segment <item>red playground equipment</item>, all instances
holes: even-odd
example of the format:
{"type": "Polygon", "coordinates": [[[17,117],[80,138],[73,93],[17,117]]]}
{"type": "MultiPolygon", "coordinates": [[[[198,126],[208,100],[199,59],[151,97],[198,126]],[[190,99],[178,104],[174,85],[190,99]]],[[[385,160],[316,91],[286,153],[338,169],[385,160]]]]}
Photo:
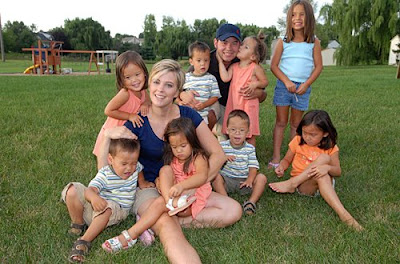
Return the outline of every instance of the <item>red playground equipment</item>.
{"type": "Polygon", "coordinates": [[[96,51],[78,50],[62,50],[63,41],[58,41],[38,40],[37,48],[22,48],[23,51],[32,51],[32,61],[33,65],[27,68],[23,73],[42,74],[61,74],[61,53],[81,53],[90,54],[88,73],[90,75],[91,72],[97,72],[100,74],[100,70],[99,65],[97,61],[96,55],[96,51]],[[97,70],[95,71],[91,71],[93,62],[97,70]]]}

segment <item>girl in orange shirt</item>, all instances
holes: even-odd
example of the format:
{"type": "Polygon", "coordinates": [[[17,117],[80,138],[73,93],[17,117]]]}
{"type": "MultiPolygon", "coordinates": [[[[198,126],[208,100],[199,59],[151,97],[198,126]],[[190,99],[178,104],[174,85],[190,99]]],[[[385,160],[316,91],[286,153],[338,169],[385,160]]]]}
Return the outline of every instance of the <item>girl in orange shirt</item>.
{"type": "Polygon", "coordinates": [[[305,114],[296,131],[297,134],[290,143],[288,151],[275,170],[278,177],[282,177],[290,164],[292,165],[291,176],[289,180],[269,184],[270,188],[276,192],[283,193],[294,193],[296,190],[301,194],[312,196],[316,196],[320,194],[328,204],[338,215],[341,220],[358,231],[361,231],[363,228],[344,207],[336,193],[334,188],[335,178],[341,176],[341,170],[339,158],[339,149],[336,144],[337,132],[327,112],[320,110],[314,110],[305,114]]]}

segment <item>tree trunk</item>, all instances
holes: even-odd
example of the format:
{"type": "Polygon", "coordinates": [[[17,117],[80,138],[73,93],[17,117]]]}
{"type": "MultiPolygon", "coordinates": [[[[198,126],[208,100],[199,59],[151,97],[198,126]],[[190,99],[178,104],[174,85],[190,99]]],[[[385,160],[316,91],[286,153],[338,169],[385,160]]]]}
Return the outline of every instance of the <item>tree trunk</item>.
{"type": "Polygon", "coordinates": [[[1,54],[2,62],[5,62],[4,48],[3,39],[2,30],[1,17],[1,13],[0,15],[0,40],[1,54]]]}

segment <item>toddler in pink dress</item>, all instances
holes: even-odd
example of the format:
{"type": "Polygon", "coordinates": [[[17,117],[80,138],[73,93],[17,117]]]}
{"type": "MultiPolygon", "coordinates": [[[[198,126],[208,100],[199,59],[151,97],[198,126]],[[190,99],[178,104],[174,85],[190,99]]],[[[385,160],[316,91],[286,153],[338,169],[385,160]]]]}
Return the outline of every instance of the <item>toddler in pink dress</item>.
{"type": "Polygon", "coordinates": [[[128,51],[121,54],[116,60],[116,75],[118,92],[107,105],[105,109],[105,113],[108,117],[101,129],[96,141],[93,152],[94,155],[98,156],[105,129],[123,125],[127,119],[128,120],[132,121],[133,125],[141,126],[143,122],[142,118],[137,114],[140,110],[142,116],[146,116],[149,108],[150,100],[145,90],[147,88],[148,76],[148,72],[145,63],[139,54],[133,51],[128,51]]]}
{"type": "Polygon", "coordinates": [[[241,45],[237,56],[241,61],[233,64],[226,70],[221,58],[217,56],[219,63],[219,67],[221,79],[225,82],[231,81],[222,130],[223,134],[227,134],[226,128],[227,126],[227,119],[230,112],[237,109],[245,111],[250,118],[250,128],[247,137],[249,143],[255,146],[255,136],[260,135],[259,122],[259,102],[257,98],[253,99],[248,99],[247,96],[253,92],[257,87],[264,87],[268,85],[268,81],[263,68],[259,63],[264,60],[266,53],[266,48],[264,43],[261,39],[254,36],[246,37],[241,45]]]}

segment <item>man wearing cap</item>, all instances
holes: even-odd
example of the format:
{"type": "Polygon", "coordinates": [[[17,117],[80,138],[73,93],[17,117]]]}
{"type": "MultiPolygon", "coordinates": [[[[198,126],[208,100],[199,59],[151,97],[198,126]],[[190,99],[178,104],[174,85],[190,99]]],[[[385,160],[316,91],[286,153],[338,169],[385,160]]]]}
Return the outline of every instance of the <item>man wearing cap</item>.
{"type": "MultiPolygon", "coordinates": [[[[216,51],[222,59],[225,66],[228,69],[231,64],[239,61],[236,56],[239,50],[241,39],[240,29],[236,25],[225,23],[220,26],[217,30],[214,42],[215,49],[210,54],[210,64],[208,72],[215,76],[218,82],[221,96],[218,100],[211,108],[215,114],[214,116],[211,110],[208,119],[210,124],[214,124],[218,121],[222,125],[224,114],[229,92],[230,82],[223,82],[220,77],[218,61],[216,57],[216,51]]],[[[252,93],[248,93],[248,87],[242,87],[243,96],[247,99],[259,98],[259,102],[263,102],[266,98],[266,93],[264,89],[266,87],[259,87],[252,93]]],[[[196,102],[193,93],[183,92],[180,96],[181,100],[188,105],[194,105],[196,102]]]]}

